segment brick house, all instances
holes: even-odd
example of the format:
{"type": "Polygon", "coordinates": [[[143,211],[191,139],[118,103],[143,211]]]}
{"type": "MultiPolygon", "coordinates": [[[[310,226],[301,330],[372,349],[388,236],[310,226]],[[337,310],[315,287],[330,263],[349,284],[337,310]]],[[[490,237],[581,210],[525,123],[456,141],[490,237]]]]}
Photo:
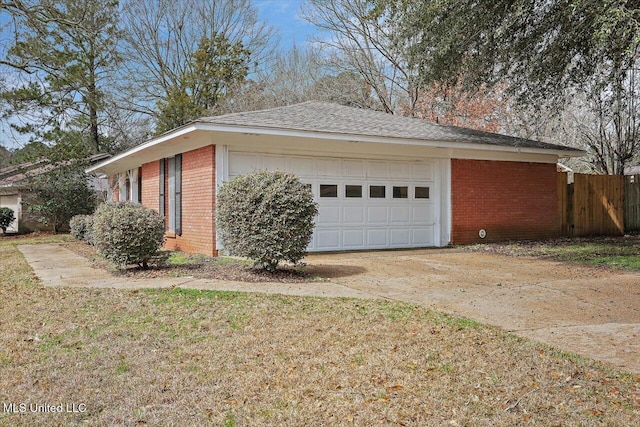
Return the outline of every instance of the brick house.
{"type": "Polygon", "coordinates": [[[216,237],[215,214],[216,190],[223,182],[256,169],[291,171],[309,184],[320,209],[309,251],[426,247],[510,239],[545,238],[560,235],[560,225],[557,212],[556,165],[558,158],[584,155],[581,151],[553,144],[431,123],[427,121],[321,102],[308,102],[300,104],[266,110],[203,118],[176,129],[93,166],[88,172],[105,174],[110,179],[113,197],[118,200],[134,200],[159,211],[166,218],[167,248],[214,256],[222,248],[216,237]]]}

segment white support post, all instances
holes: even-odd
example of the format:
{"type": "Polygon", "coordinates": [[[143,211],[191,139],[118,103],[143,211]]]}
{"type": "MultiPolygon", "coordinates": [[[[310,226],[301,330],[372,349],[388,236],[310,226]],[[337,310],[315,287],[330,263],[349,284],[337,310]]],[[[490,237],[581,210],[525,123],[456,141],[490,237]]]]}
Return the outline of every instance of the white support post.
{"type": "Polygon", "coordinates": [[[132,169],[127,172],[128,174],[131,190],[131,196],[130,200],[134,203],[138,203],[139,198],[138,189],[138,169],[136,168],[137,169],[132,169]]]}
{"type": "Polygon", "coordinates": [[[127,200],[126,187],[126,173],[119,173],[118,176],[118,189],[119,187],[118,196],[118,200],[121,201],[125,201],[127,200]]]}

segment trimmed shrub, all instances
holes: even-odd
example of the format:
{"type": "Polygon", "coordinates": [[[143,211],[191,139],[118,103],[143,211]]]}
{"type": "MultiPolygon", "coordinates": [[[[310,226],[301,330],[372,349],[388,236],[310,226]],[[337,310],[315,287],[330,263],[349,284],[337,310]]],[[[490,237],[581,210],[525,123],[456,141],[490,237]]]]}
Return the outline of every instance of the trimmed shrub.
{"type": "Polygon", "coordinates": [[[92,230],[93,226],[93,215],[76,215],[70,219],[69,225],[70,227],[70,234],[76,239],[85,241],[93,245],[93,234],[92,230]]]}
{"type": "Polygon", "coordinates": [[[164,243],[164,220],[155,210],[149,209],[141,205],[128,202],[117,202],[115,203],[104,203],[99,206],[94,215],[93,228],[93,235],[94,243],[99,253],[107,259],[122,268],[132,264],[147,268],[150,260],[158,255],[160,249],[164,243]]]}
{"type": "Polygon", "coordinates": [[[293,174],[281,172],[258,171],[247,175],[239,176],[226,183],[220,188],[217,201],[217,225],[223,245],[230,254],[246,257],[254,261],[254,265],[272,271],[276,269],[278,264],[283,261],[298,263],[306,253],[306,249],[311,239],[314,225],[314,219],[318,211],[310,189],[293,174]]]}
{"type": "Polygon", "coordinates": [[[0,228],[4,234],[5,232],[6,234],[6,230],[15,219],[15,215],[13,210],[7,207],[0,207],[0,228]]]}

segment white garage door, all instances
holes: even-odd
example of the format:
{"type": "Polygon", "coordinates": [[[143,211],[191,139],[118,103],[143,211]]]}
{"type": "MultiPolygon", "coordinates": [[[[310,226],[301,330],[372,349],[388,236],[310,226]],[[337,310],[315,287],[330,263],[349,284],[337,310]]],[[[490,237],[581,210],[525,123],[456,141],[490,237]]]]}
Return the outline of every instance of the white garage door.
{"type": "Polygon", "coordinates": [[[315,199],[320,207],[312,242],[308,248],[312,251],[425,247],[437,245],[436,213],[439,205],[439,195],[436,184],[436,169],[433,161],[403,162],[376,160],[309,157],[229,152],[229,178],[256,170],[279,170],[295,173],[304,182],[310,185],[315,199]]]}
{"type": "Polygon", "coordinates": [[[18,232],[18,219],[19,215],[20,203],[18,195],[0,195],[0,207],[7,207],[13,210],[15,218],[16,218],[10,225],[7,229],[7,232],[18,232]]]}

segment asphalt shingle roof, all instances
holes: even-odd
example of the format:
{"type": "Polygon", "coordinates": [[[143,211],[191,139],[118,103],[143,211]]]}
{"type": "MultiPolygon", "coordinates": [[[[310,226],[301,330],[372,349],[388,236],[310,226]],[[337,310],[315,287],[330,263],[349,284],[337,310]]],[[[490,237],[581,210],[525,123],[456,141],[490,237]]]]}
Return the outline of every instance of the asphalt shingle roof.
{"type": "Polygon", "coordinates": [[[45,172],[49,168],[43,160],[38,160],[34,162],[27,162],[7,167],[0,169],[0,188],[7,187],[19,187],[27,177],[35,176],[45,172]]]}
{"type": "Polygon", "coordinates": [[[382,112],[345,106],[326,102],[309,101],[303,103],[258,111],[234,113],[225,115],[201,118],[197,122],[210,124],[311,132],[334,133],[365,136],[451,142],[458,142],[488,145],[573,151],[574,148],[527,139],[457,127],[438,124],[421,119],[392,115],[382,112]]]}

